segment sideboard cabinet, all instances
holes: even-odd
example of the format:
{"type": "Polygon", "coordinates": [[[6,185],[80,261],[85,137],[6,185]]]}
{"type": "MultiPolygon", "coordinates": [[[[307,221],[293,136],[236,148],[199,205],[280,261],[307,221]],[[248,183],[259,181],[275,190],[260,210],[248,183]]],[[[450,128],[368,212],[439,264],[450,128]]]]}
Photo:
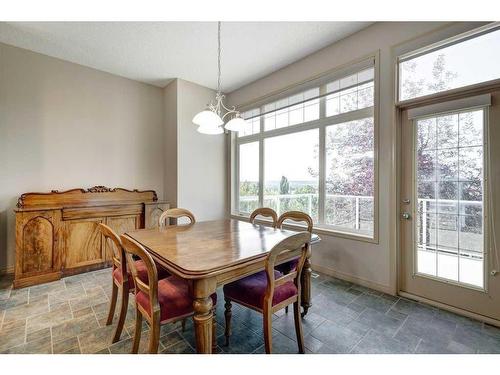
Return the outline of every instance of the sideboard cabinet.
{"type": "Polygon", "coordinates": [[[87,189],[75,189],[62,192],[54,190],[49,193],[25,193],[19,199],[15,210],[16,220],[16,259],[14,287],[18,288],[59,279],[64,276],[71,275],[110,266],[112,250],[99,231],[98,224],[105,223],[119,234],[138,228],[154,228],[158,223],[158,219],[162,212],[169,207],[167,203],[158,200],[155,191],[143,191],[118,188],[111,189],[103,186],[97,186],[87,189]]]}

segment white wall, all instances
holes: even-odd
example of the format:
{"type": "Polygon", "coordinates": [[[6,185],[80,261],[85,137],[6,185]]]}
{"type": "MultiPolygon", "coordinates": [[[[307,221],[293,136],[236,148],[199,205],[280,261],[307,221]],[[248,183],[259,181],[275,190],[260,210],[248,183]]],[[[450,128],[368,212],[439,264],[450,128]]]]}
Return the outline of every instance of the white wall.
{"type": "Polygon", "coordinates": [[[25,192],[59,190],[80,187],[88,188],[95,185],[156,190],[162,198],[164,181],[163,130],[163,100],[162,89],[11,46],[0,44],[0,271],[14,266],[14,242],[15,234],[13,210],[19,195],[25,192]]]}
{"type": "Polygon", "coordinates": [[[393,124],[394,106],[394,76],[392,48],[397,45],[440,28],[447,24],[436,22],[394,22],[390,23],[377,23],[282,69],[229,94],[228,99],[231,105],[244,105],[270,94],[278,92],[293,84],[301,82],[379,50],[380,54],[380,97],[379,148],[379,243],[375,244],[321,234],[322,242],[313,248],[312,262],[316,269],[392,293],[396,292],[396,265],[395,261],[396,237],[394,221],[396,213],[394,199],[396,192],[391,190],[395,177],[393,162],[395,135],[393,124]]]}
{"type": "Polygon", "coordinates": [[[199,85],[177,78],[164,89],[165,103],[176,107],[176,117],[165,118],[167,146],[166,190],[169,201],[175,206],[186,208],[193,212],[198,221],[212,220],[224,218],[227,212],[226,201],[226,176],[225,135],[206,135],[196,132],[197,127],[191,122],[194,115],[204,108],[215,96],[215,91],[199,85]],[[175,137],[175,146],[172,141],[175,137]]]}

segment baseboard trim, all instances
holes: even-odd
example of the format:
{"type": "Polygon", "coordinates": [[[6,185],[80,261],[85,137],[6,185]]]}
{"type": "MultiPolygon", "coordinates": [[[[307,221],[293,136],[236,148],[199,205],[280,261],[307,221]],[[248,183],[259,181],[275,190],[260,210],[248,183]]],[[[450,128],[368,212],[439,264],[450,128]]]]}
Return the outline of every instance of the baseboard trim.
{"type": "Polygon", "coordinates": [[[348,274],[338,271],[334,270],[330,268],[314,264],[311,265],[313,271],[320,272],[333,277],[347,281],[369,288],[391,295],[395,295],[394,289],[389,286],[384,285],[371,281],[348,274]]]}
{"type": "Polygon", "coordinates": [[[9,268],[0,269],[0,276],[10,275],[14,274],[14,267],[7,267],[9,268]]]}
{"type": "Polygon", "coordinates": [[[452,306],[448,305],[416,295],[402,291],[399,291],[399,295],[406,298],[425,303],[434,307],[464,316],[477,320],[482,321],[488,324],[500,327],[500,321],[486,316],[475,313],[452,306]]]}

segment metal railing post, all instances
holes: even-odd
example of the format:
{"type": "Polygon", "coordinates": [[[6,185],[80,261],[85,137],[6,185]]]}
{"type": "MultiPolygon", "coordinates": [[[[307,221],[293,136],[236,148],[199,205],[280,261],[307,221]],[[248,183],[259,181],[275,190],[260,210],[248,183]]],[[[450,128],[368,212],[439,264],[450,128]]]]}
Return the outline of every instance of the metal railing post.
{"type": "Polygon", "coordinates": [[[358,230],[360,229],[360,221],[359,208],[360,210],[359,203],[359,198],[357,195],[355,198],[355,229],[358,230]]]}
{"type": "Polygon", "coordinates": [[[427,200],[423,200],[422,205],[422,245],[425,250],[427,243],[427,200]]]}

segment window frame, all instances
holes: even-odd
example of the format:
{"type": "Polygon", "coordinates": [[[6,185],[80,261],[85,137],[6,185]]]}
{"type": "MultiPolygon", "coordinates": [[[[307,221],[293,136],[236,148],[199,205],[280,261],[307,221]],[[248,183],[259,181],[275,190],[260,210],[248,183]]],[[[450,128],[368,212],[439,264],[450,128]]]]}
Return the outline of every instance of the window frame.
{"type": "MultiPolygon", "coordinates": [[[[267,96],[262,99],[238,108],[241,112],[259,108],[262,115],[265,105],[315,87],[319,87],[319,119],[276,129],[264,131],[265,114],[260,116],[260,133],[240,137],[232,132],[230,141],[231,169],[230,189],[231,193],[231,218],[248,220],[249,213],[239,212],[239,146],[246,143],[259,142],[259,207],[261,207],[264,200],[264,139],[300,132],[313,129],[318,129],[319,135],[319,155],[318,159],[319,175],[318,193],[319,197],[318,218],[319,223],[315,223],[314,231],[343,238],[379,244],[379,220],[378,216],[379,208],[378,190],[379,130],[379,67],[380,53],[377,51],[336,69],[329,71],[304,82],[290,86],[280,93],[267,96]],[[374,164],[373,228],[373,235],[371,236],[349,231],[335,226],[324,223],[326,186],[325,182],[326,170],[326,153],[325,144],[326,128],[332,125],[361,119],[373,116],[374,128],[373,152],[374,164]],[[374,69],[373,84],[374,82],[373,106],[331,116],[326,118],[326,85],[331,82],[371,67],[374,69]]],[[[304,229],[302,224],[290,224],[285,226],[291,229],[304,229]]],[[[259,221],[266,224],[267,220],[264,219],[259,221]]]]}
{"type": "Polygon", "coordinates": [[[421,43],[425,45],[414,48],[409,47],[408,51],[397,51],[395,59],[395,103],[396,107],[404,107],[429,102],[438,99],[452,98],[456,95],[460,95],[461,93],[486,88],[490,86],[497,87],[500,83],[500,78],[472,84],[420,96],[413,98],[402,100],[400,98],[400,82],[401,76],[400,67],[400,63],[419,57],[423,55],[437,51],[447,47],[452,46],[483,35],[500,30],[500,21],[498,22],[491,22],[479,27],[475,27],[464,31],[463,30],[457,34],[450,30],[452,35],[429,44],[421,43]]]}

